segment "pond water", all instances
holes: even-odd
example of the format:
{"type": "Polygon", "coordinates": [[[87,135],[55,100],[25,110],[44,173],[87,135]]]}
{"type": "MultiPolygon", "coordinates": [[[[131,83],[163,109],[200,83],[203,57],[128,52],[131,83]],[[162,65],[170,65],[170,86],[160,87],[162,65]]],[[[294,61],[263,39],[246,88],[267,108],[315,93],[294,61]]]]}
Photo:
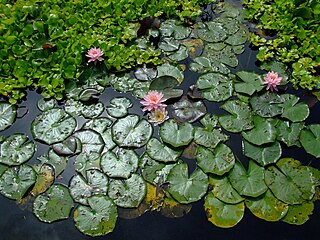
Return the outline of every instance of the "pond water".
{"type": "MultiPolygon", "coordinates": [[[[247,209],[241,222],[233,228],[228,229],[218,228],[208,221],[203,206],[203,199],[193,204],[190,212],[181,218],[168,218],[157,212],[148,212],[137,218],[129,220],[118,218],[115,230],[106,236],[102,237],[96,237],[95,239],[102,239],[121,240],[126,239],[147,240],[162,240],[166,239],[183,240],[202,240],[217,239],[221,240],[244,239],[272,239],[287,240],[318,239],[320,235],[319,223],[320,219],[320,209],[319,202],[315,202],[315,208],[310,220],[301,226],[290,225],[281,221],[276,223],[267,222],[256,217],[247,209]]],[[[50,240],[78,240],[93,239],[80,233],[75,227],[72,217],[66,220],[48,224],[39,221],[31,211],[31,206],[27,204],[18,206],[15,201],[9,200],[0,194],[0,240],[33,240],[37,239],[50,240]]],[[[31,138],[30,123],[40,112],[35,105],[42,96],[30,90],[27,97],[27,101],[22,103],[20,107],[25,106],[28,111],[24,118],[18,118],[12,127],[2,132],[2,135],[7,136],[13,133],[24,133],[31,138]]],[[[298,159],[305,165],[310,165],[320,170],[320,164],[319,160],[306,153],[302,148],[290,148],[283,151],[282,157],[292,157],[298,159]]],[[[255,53],[247,44],[245,52],[237,57],[240,63],[237,68],[231,69],[233,73],[239,70],[249,70],[260,71],[255,64],[255,53]]],[[[129,94],[120,94],[108,88],[105,93],[100,97],[100,101],[107,103],[114,97],[124,96],[131,99],[134,107],[130,111],[130,113],[142,114],[138,101],[129,94]]],[[[227,143],[245,165],[247,160],[242,154],[241,139],[240,134],[228,134],[232,137],[227,143]]],[[[305,124],[319,123],[320,104],[316,103],[310,110],[310,115],[305,124]]],[[[70,161],[59,182],[68,185],[70,179],[75,173],[72,161],[70,161]]],[[[197,75],[187,70],[183,84],[179,87],[186,93],[190,85],[194,83],[197,75]]],[[[37,142],[38,149],[36,154],[29,163],[35,163],[37,157],[47,153],[48,147],[37,142]]],[[[206,101],[208,112],[212,114],[218,114],[222,112],[218,104],[206,101]]],[[[296,92],[291,90],[303,100],[309,102],[309,97],[302,91],[296,92]]],[[[78,119],[78,124],[82,125],[84,119],[78,119]]],[[[18,111],[22,114],[26,109],[22,108],[18,111]]],[[[188,162],[191,166],[193,162],[188,162]]]]}

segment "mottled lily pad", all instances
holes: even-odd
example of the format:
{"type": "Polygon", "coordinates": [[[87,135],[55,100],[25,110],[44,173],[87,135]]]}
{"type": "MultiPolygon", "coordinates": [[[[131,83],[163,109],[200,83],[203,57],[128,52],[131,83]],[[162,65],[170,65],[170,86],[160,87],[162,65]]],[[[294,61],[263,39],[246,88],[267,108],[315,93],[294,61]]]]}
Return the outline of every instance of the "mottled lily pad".
{"type": "Polygon", "coordinates": [[[14,166],[19,165],[31,159],[34,154],[36,150],[36,145],[32,142],[27,142],[28,138],[23,134],[13,134],[5,139],[5,141],[1,144],[0,149],[1,154],[0,159],[0,163],[7,164],[5,165],[14,166]]]}
{"type": "Polygon", "coordinates": [[[107,130],[112,124],[113,123],[111,119],[105,117],[102,117],[98,118],[92,119],[88,121],[84,124],[82,128],[85,129],[90,129],[95,131],[101,134],[103,132],[107,130]]]}
{"type": "Polygon", "coordinates": [[[298,104],[299,98],[293,95],[289,94],[282,95],[282,96],[285,100],[285,101],[282,106],[283,106],[283,112],[281,116],[293,122],[299,122],[303,121],[308,117],[310,112],[307,104],[301,102],[299,103],[298,104]]]}
{"type": "Polygon", "coordinates": [[[311,125],[310,125],[305,129],[302,130],[300,136],[300,141],[304,149],[310,154],[318,158],[320,157],[320,124],[313,124],[311,125]]]}
{"type": "Polygon", "coordinates": [[[187,98],[183,98],[178,101],[172,105],[174,117],[180,122],[185,122],[187,121],[191,123],[197,120],[204,115],[205,115],[206,111],[206,107],[202,101],[192,101],[187,98]]]}
{"type": "Polygon", "coordinates": [[[210,148],[215,148],[220,142],[224,142],[228,140],[230,138],[229,137],[221,132],[221,129],[210,129],[198,127],[195,127],[194,140],[197,144],[210,148]]]}
{"type": "Polygon", "coordinates": [[[170,76],[175,78],[178,82],[178,83],[182,83],[182,82],[184,78],[183,72],[177,67],[169,64],[168,62],[157,67],[157,69],[158,73],[157,78],[164,76],[170,76]]]}
{"type": "Polygon", "coordinates": [[[236,72],[237,77],[238,77],[243,81],[239,82],[236,82],[234,86],[235,87],[235,91],[239,93],[243,93],[247,94],[251,96],[254,92],[258,92],[264,88],[262,76],[254,72],[248,71],[238,71],[239,72],[236,72]]]}
{"type": "Polygon", "coordinates": [[[250,103],[254,112],[263,117],[273,117],[279,115],[283,113],[283,104],[285,100],[282,96],[275,93],[267,92],[261,95],[254,96],[250,99],[250,103]]]}
{"type": "Polygon", "coordinates": [[[49,151],[47,156],[43,156],[39,157],[39,159],[44,165],[44,163],[53,166],[55,174],[55,177],[57,177],[63,172],[66,167],[68,162],[68,158],[66,157],[57,155],[53,150],[54,149],[49,150],[49,151]]]}
{"type": "Polygon", "coordinates": [[[0,180],[0,193],[7,197],[8,198],[16,200],[21,199],[32,185],[36,182],[36,173],[31,166],[29,166],[24,164],[17,167],[9,168],[1,175],[0,180]]]}
{"type": "Polygon", "coordinates": [[[123,97],[117,97],[119,98],[114,98],[110,100],[110,106],[107,106],[106,110],[110,116],[116,118],[120,118],[126,116],[128,113],[128,108],[132,107],[132,103],[130,99],[123,97]]]}
{"type": "Polygon", "coordinates": [[[98,132],[91,130],[79,130],[73,134],[73,137],[75,137],[79,139],[81,143],[82,147],[82,152],[88,152],[86,153],[93,152],[101,152],[104,146],[104,142],[101,136],[98,132]]]}
{"type": "Polygon", "coordinates": [[[75,209],[74,216],[75,225],[79,231],[85,234],[93,237],[98,236],[102,236],[112,232],[115,227],[117,219],[118,214],[117,213],[117,208],[113,202],[109,197],[105,196],[93,196],[88,199],[89,206],[77,205],[79,206],[75,209]]]}
{"type": "Polygon", "coordinates": [[[161,42],[159,44],[159,48],[166,52],[170,52],[177,51],[179,48],[180,47],[180,43],[179,42],[172,38],[163,38],[161,42]]]}
{"type": "Polygon", "coordinates": [[[51,222],[68,218],[70,214],[73,207],[73,201],[69,193],[68,188],[60,184],[54,184],[48,191],[40,195],[35,199],[34,204],[34,212],[38,219],[44,222],[52,223],[51,222]]]}
{"type": "Polygon", "coordinates": [[[155,160],[159,161],[160,162],[176,162],[181,154],[181,151],[179,150],[175,150],[165,145],[155,138],[151,138],[148,142],[146,151],[149,156],[155,160]]]}
{"type": "Polygon", "coordinates": [[[36,117],[32,123],[31,127],[31,131],[34,138],[35,139],[42,141],[48,144],[51,144],[63,141],[65,139],[71,135],[75,129],[77,124],[75,119],[64,111],[63,109],[54,108],[46,111],[36,117]]]}
{"type": "Polygon", "coordinates": [[[152,79],[156,77],[157,73],[157,71],[155,69],[151,68],[147,68],[145,64],[142,68],[139,68],[135,70],[134,74],[136,78],[143,81],[147,81],[152,79]]]}
{"type": "Polygon", "coordinates": [[[184,163],[176,164],[171,170],[167,178],[168,184],[169,182],[169,187],[168,191],[179,203],[186,204],[200,200],[207,192],[208,184],[208,178],[206,174],[202,170],[198,168],[189,176],[188,173],[188,165],[184,163]]]}
{"type": "Polygon", "coordinates": [[[82,145],[80,139],[76,138],[77,137],[70,136],[62,142],[53,144],[52,147],[53,149],[57,154],[67,156],[77,154],[81,152],[82,150],[82,145]]]}
{"type": "Polygon", "coordinates": [[[281,121],[279,120],[276,126],[277,132],[277,140],[281,141],[287,145],[288,147],[295,146],[301,146],[299,140],[300,133],[301,131],[304,127],[304,123],[291,123],[288,121],[281,121]]]}
{"type": "Polygon", "coordinates": [[[287,223],[297,225],[301,225],[308,221],[310,216],[312,215],[314,209],[314,205],[313,202],[303,202],[302,204],[296,205],[289,205],[289,208],[287,213],[282,220],[283,221],[287,223]]]}
{"type": "Polygon", "coordinates": [[[39,100],[37,104],[37,106],[40,111],[44,111],[54,108],[56,103],[56,100],[54,99],[47,100],[42,98],[42,99],[39,100]]]}
{"type": "Polygon", "coordinates": [[[227,38],[227,34],[222,24],[221,24],[217,22],[207,22],[205,26],[204,24],[202,27],[203,28],[197,29],[197,36],[203,40],[210,43],[213,42],[221,42],[227,38]]]}
{"type": "Polygon", "coordinates": [[[11,126],[14,121],[15,121],[16,117],[16,108],[15,106],[5,102],[0,102],[0,131],[2,131],[11,126]]]}
{"type": "Polygon", "coordinates": [[[188,58],[188,50],[186,46],[182,45],[180,45],[179,49],[175,52],[171,53],[168,57],[170,58],[170,60],[178,62],[184,60],[188,58]]]}
{"type": "Polygon", "coordinates": [[[88,152],[90,153],[85,152],[80,154],[75,158],[74,163],[74,167],[77,172],[81,173],[83,177],[86,177],[86,174],[87,170],[99,170],[100,168],[101,155],[99,153],[95,152],[88,152]]]}

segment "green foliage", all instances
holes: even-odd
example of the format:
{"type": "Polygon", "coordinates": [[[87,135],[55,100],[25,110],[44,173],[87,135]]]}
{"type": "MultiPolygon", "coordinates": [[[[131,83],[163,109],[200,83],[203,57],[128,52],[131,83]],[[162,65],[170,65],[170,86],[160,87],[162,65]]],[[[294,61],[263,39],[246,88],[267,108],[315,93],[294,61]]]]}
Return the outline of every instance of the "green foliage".
{"type": "Polygon", "coordinates": [[[311,90],[319,87],[320,78],[318,69],[320,62],[320,30],[319,26],[320,22],[320,6],[319,1],[315,0],[308,1],[286,0],[280,0],[276,1],[270,0],[244,0],[243,2],[247,8],[246,16],[249,21],[257,23],[255,33],[251,34],[250,40],[254,45],[259,46],[259,53],[257,57],[261,62],[269,61],[274,57],[280,61],[289,64],[293,69],[291,81],[296,88],[299,87],[311,90]],[[264,34],[277,33],[276,38],[268,38],[264,34]]]}

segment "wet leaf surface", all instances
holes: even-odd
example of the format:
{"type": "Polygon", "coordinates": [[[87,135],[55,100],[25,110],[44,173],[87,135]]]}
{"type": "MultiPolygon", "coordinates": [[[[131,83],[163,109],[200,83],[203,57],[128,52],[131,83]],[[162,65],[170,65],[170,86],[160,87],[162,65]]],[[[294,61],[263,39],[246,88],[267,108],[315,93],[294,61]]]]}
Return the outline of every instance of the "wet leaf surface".
{"type": "Polygon", "coordinates": [[[314,209],[314,205],[313,202],[303,202],[302,204],[296,205],[289,205],[289,208],[287,213],[283,219],[281,220],[287,223],[297,225],[301,225],[308,221],[310,216],[312,215],[314,209]]]}
{"type": "Polygon", "coordinates": [[[57,155],[52,149],[49,151],[47,156],[41,156],[38,158],[41,162],[43,164],[47,164],[51,165],[54,169],[55,175],[55,177],[57,177],[63,172],[66,167],[68,162],[68,158],[61,156],[57,155]]]}
{"type": "Polygon", "coordinates": [[[256,92],[258,92],[264,88],[263,83],[262,85],[263,81],[262,76],[254,72],[246,71],[239,71],[235,74],[241,79],[241,82],[235,82],[235,91],[240,93],[244,93],[250,95],[251,95],[256,92]]]}
{"type": "Polygon", "coordinates": [[[5,102],[0,102],[0,131],[2,131],[11,126],[14,121],[15,121],[17,112],[16,113],[16,108],[15,106],[5,102]]]}
{"type": "Polygon", "coordinates": [[[106,109],[108,113],[111,117],[118,118],[120,118],[126,116],[128,113],[128,108],[132,107],[132,103],[130,99],[122,97],[117,97],[119,98],[114,98],[110,100],[110,106],[107,106],[106,109]]]}
{"type": "Polygon", "coordinates": [[[43,98],[39,100],[37,104],[38,109],[41,111],[45,111],[51,109],[53,109],[55,107],[56,101],[57,100],[53,99],[47,100],[43,98]]]}
{"type": "Polygon", "coordinates": [[[181,154],[181,150],[176,150],[169,147],[162,143],[158,140],[156,138],[152,138],[148,141],[146,151],[149,156],[155,160],[159,161],[160,162],[176,162],[181,154]]]}
{"type": "Polygon", "coordinates": [[[280,141],[284,142],[288,147],[295,146],[301,146],[299,140],[300,133],[301,131],[304,127],[304,123],[291,123],[287,121],[279,121],[276,126],[277,132],[277,139],[280,141]]]}
{"type": "Polygon", "coordinates": [[[318,124],[314,124],[310,125],[301,131],[300,137],[300,141],[304,149],[310,154],[318,158],[320,157],[320,125],[318,124]]]}
{"type": "Polygon", "coordinates": [[[74,162],[74,166],[75,170],[79,173],[84,177],[86,177],[86,174],[87,170],[99,170],[100,168],[101,156],[99,153],[95,152],[91,152],[87,153],[85,152],[80,154],[75,158],[74,162]]]}
{"type": "Polygon", "coordinates": [[[102,151],[104,146],[104,142],[101,136],[98,132],[91,130],[77,130],[72,136],[77,138],[80,140],[82,147],[82,152],[87,152],[85,153],[94,152],[100,152],[102,151]]]}
{"type": "Polygon", "coordinates": [[[205,104],[201,101],[192,101],[187,98],[182,98],[177,102],[172,105],[174,117],[180,122],[190,122],[190,123],[195,121],[202,117],[204,115],[205,115],[207,110],[205,104]]]}

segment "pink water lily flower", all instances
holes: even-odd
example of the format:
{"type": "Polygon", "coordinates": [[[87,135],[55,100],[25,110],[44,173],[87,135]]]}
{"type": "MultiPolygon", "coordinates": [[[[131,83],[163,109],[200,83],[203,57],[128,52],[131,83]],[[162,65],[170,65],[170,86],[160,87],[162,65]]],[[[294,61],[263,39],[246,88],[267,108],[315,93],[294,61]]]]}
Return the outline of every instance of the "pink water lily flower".
{"type": "Polygon", "coordinates": [[[104,59],[102,57],[104,53],[103,52],[100,48],[92,48],[87,52],[86,56],[90,58],[88,61],[89,62],[103,61],[104,59]]]}
{"type": "Polygon", "coordinates": [[[149,122],[153,123],[155,125],[161,124],[162,123],[169,118],[168,115],[168,113],[165,107],[161,107],[153,111],[148,114],[149,120],[149,122]]]}
{"type": "Polygon", "coordinates": [[[168,99],[165,99],[163,93],[153,90],[154,91],[149,91],[147,95],[144,96],[143,100],[140,101],[140,103],[145,107],[141,110],[146,111],[150,111],[150,112],[157,109],[161,107],[166,107],[166,105],[162,103],[164,102],[168,99]]]}
{"type": "Polygon", "coordinates": [[[277,86],[280,85],[281,80],[282,82],[282,77],[279,77],[278,73],[276,72],[270,71],[272,72],[268,72],[264,77],[264,81],[263,84],[267,84],[267,85],[266,89],[269,90],[269,88],[272,92],[273,90],[278,91],[278,90],[277,86]]]}

